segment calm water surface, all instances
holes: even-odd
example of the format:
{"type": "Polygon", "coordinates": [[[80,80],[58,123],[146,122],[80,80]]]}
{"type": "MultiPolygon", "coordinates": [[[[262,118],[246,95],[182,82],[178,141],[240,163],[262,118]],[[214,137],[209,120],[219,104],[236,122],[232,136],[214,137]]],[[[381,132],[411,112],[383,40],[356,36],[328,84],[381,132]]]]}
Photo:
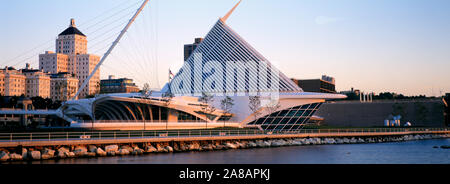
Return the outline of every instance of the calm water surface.
{"type": "Polygon", "coordinates": [[[32,162],[37,164],[41,163],[46,164],[450,164],[450,149],[433,148],[433,146],[450,145],[450,139],[437,139],[433,140],[427,140],[403,142],[364,144],[323,145],[302,146],[273,148],[233,150],[206,152],[196,152],[151,154],[139,156],[108,157],[96,158],[87,158],[69,159],[56,161],[52,160],[32,162]]]}

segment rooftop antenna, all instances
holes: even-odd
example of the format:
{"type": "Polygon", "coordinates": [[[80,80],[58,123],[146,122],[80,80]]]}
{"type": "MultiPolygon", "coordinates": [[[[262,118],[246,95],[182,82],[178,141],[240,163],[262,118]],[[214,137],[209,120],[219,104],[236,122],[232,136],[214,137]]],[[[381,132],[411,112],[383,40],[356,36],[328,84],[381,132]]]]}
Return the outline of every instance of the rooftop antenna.
{"type": "Polygon", "coordinates": [[[81,92],[86,86],[90,80],[99,68],[109,55],[118,43],[123,36],[127,31],[136,18],[147,4],[149,0],[145,0],[137,11],[134,15],[129,21],[128,23],[116,39],[108,50],[104,55],[100,61],[96,66],[89,76],[83,83],[80,87],[80,88],[76,94],[72,99],[73,100],[74,100],[78,97],[81,92]]]}
{"type": "Polygon", "coordinates": [[[241,2],[243,0],[240,0],[227,14],[223,17],[220,19],[224,22],[226,22],[230,15],[231,15],[241,2]]]}

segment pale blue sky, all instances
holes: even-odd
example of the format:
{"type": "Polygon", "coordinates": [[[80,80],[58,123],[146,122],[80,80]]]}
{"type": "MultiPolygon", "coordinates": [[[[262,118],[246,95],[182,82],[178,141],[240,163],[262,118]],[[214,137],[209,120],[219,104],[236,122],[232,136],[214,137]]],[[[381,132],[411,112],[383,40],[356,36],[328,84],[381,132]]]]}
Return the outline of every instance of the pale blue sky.
{"type": "MultiPolygon", "coordinates": [[[[318,78],[323,74],[334,76],[337,82],[337,90],[347,90],[353,87],[366,91],[382,92],[389,91],[412,95],[424,94],[429,95],[438,95],[442,92],[450,92],[450,1],[446,0],[244,0],[228,21],[228,25],[238,33],[289,77],[305,79],[318,78]]],[[[139,0],[18,0],[12,1],[0,0],[0,67],[15,65],[22,67],[29,61],[36,69],[39,54],[46,50],[54,50],[54,38],[68,26],[70,18],[75,18],[79,29],[88,36],[90,53],[102,55],[115,36],[138,6],[139,0]]],[[[156,77],[161,87],[167,80],[167,71],[169,67],[176,72],[183,64],[183,44],[193,42],[194,37],[204,37],[220,16],[221,18],[238,0],[150,0],[150,4],[101,70],[103,78],[110,74],[114,74],[120,77],[134,78],[139,85],[148,82],[157,87],[156,77]]]]}

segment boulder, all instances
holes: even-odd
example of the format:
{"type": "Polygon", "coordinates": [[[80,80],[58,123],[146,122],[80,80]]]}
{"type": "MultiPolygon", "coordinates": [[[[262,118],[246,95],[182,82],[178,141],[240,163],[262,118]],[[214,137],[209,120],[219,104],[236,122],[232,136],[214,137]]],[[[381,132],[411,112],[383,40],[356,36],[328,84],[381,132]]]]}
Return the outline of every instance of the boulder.
{"type": "Polygon", "coordinates": [[[360,138],[358,138],[357,143],[365,143],[364,139],[360,138]]]}
{"type": "Polygon", "coordinates": [[[97,156],[101,156],[102,157],[107,155],[107,153],[99,147],[99,148],[96,149],[95,152],[97,155],[97,156]]]}
{"type": "Polygon", "coordinates": [[[235,144],[239,149],[243,149],[247,147],[246,146],[244,143],[240,142],[234,142],[234,146],[235,144]]]}
{"type": "Polygon", "coordinates": [[[257,148],[258,147],[262,148],[269,147],[270,147],[271,144],[268,142],[260,140],[256,141],[257,148]]]}
{"type": "Polygon", "coordinates": [[[189,150],[194,151],[200,151],[201,150],[201,146],[200,146],[199,142],[194,141],[194,143],[193,141],[190,145],[189,143],[189,150]]]}
{"type": "Polygon", "coordinates": [[[151,145],[149,145],[145,147],[145,152],[148,153],[157,152],[157,149],[151,145]]]}
{"type": "Polygon", "coordinates": [[[55,154],[55,151],[51,149],[46,148],[42,153],[42,155],[47,155],[51,158],[53,158],[55,154]]]}
{"type": "Polygon", "coordinates": [[[89,155],[88,154],[86,147],[85,149],[77,149],[77,148],[72,152],[76,155],[74,156],[81,157],[89,155]]]}
{"type": "Polygon", "coordinates": [[[73,150],[73,152],[77,151],[78,152],[88,152],[88,149],[84,146],[76,146],[73,150]]]}
{"type": "Polygon", "coordinates": [[[129,155],[130,153],[128,149],[120,149],[119,152],[120,155],[129,155]]]}
{"type": "Polygon", "coordinates": [[[29,156],[30,156],[31,159],[36,160],[40,160],[41,158],[41,152],[39,151],[31,151],[29,156]]]}
{"type": "Polygon", "coordinates": [[[61,159],[66,158],[67,155],[66,152],[58,152],[57,157],[61,159]]]}
{"type": "Polygon", "coordinates": [[[159,145],[161,144],[156,144],[157,153],[158,152],[165,152],[166,150],[162,147],[164,146],[159,145]]]}
{"type": "Polygon", "coordinates": [[[210,151],[214,150],[213,145],[212,144],[209,144],[205,145],[201,148],[206,151],[210,151]]]}
{"type": "Polygon", "coordinates": [[[250,141],[249,143],[248,141],[247,147],[252,148],[258,147],[256,146],[258,145],[254,142],[250,141]]]}
{"type": "Polygon", "coordinates": [[[237,145],[230,143],[226,143],[225,146],[226,147],[229,149],[236,149],[239,147],[237,145]]]}
{"type": "Polygon", "coordinates": [[[28,159],[28,155],[27,150],[28,149],[22,148],[22,156],[23,160],[24,160],[28,159]]]}
{"type": "Polygon", "coordinates": [[[75,153],[73,152],[67,152],[67,156],[68,158],[72,158],[76,157],[75,153]]]}
{"type": "Polygon", "coordinates": [[[226,149],[226,147],[222,145],[216,145],[215,148],[217,150],[221,150],[226,149]]]}
{"type": "Polygon", "coordinates": [[[109,152],[107,153],[111,152],[115,152],[118,151],[118,147],[119,149],[118,145],[109,145],[105,147],[105,152],[109,152]]]}
{"type": "Polygon", "coordinates": [[[6,161],[10,159],[10,158],[9,154],[3,151],[0,151],[0,161],[6,161]]]}
{"type": "Polygon", "coordinates": [[[275,140],[271,142],[271,146],[274,147],[279,147],[284,146],[284,141],[280,140],[275,140]]]}
{"type": "Polygon", "coordinates": [[[164,150],[167,150],[164,152],[173,152],[173,148],[170,146],[166,146],[165,145],[164,150]]]}
{"type": "Polygon", "coordinates": [[[122,145],[124,146],[121,146],[121,149],[125,149],[130,153],[134,151],[134,149],[130,146],[126,145],[122,145]]]}
{"type": "Polygon", "coordinates": [[[311,144],[310,140],[308,139],[301,139],[302,143],[302,144],[307,145],[311,144]]]}
{"type": "Polygon", "coordinates": [[[94,145],[89,145],[88,148],[89,152],[91,152],[96,153],[97,149],[98,148],[94,145]]]}
{"type": "Polygon", "coordinates": [[[22,155],[14,153],[12,154],[9,155],[9,156],[11,160],[15,161],[19,161],[23,159],[22,155]]]}
{"type": "Polygon", "coordinates": [[[144,152],[144,150],[139,148],[134,148],[134,149],[132,153],[134,155],[142,155],[144,152]]]}
{"type": "Polygon", "coordinates": [[[344,144],[344,141],[342,139],[338,138],[334,139],[336,140],[336,144],[344,144]]]}
{"type": "Polygon", "coordinates": [[[41,157],[41,159],[45,160],[53,158],[55,156],[52,156],[48,154],[42,154],[41,157]]]}
{"type": "Polygon", "coordinates": [[[173,148],[175,153],[176,152],[180,152],[181,151],[180,146],[176,143],[175,142],[173,148]]]}
{"type": "Polygon", "coordinates": [[[342,140],[345,144],[349,144],[350,142],[350,140],[349,139],[345,137],[345,138],[342,139],[342,140]]]}
{"type": "Polygon", "coordinates": [[[326,138],[324,141],[325,144],[336,144],[336,143],[335,139],[331,138],[326,138]]]}

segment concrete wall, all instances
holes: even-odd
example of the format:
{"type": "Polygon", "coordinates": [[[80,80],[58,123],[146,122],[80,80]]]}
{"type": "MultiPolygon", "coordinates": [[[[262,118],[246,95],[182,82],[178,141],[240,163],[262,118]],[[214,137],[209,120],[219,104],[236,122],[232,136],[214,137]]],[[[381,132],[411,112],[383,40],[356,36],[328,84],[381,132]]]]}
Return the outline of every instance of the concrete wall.
{"type": "Polygon", "coordinates": [[[384,120],[391,114],[401,114],[402,116],[401,123],[411,122],[413,126],[442,127],[445,126],[444,117],[444,105],[441,99],[435,99],[437,100],[395,101],[375,101],[372,103],[365,103],[348,101],[342,102],[331,102],[323,104],[315,115],[325,118],[323,125],[332,126],[355,127],[365,127],[384,126],[384,120]]]}

